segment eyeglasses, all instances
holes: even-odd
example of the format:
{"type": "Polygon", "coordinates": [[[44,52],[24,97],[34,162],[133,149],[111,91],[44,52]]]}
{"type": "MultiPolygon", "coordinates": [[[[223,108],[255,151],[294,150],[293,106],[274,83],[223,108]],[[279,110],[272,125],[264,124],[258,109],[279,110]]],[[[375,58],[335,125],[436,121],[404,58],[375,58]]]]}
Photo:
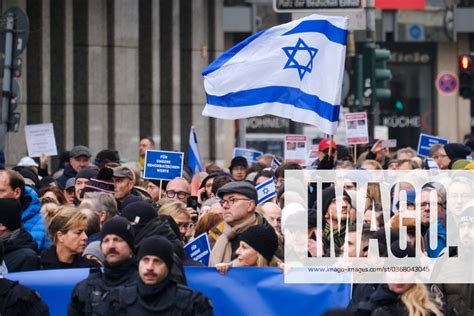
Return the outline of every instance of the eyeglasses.
{"type": "Polygon", "coordinates": [[[228,203],[229,207],[233,206],[236,202],[237,201],[243,200],[248,201],[250,201],[250,199],[228,199],[230,200],[221,199],[219,202],[222,207],[224,207],[226,203],[227,205],[228,203]]]}
{"type": "Polygon", "coordinates": [[[169,198],[174,198],[176,195],[179,199],[183,199],[185,198],[189,195],[190,195],[189,193],[181,191],[178,192],[170,190],[168,191],[166,191],[166,196],[169,198]]]}

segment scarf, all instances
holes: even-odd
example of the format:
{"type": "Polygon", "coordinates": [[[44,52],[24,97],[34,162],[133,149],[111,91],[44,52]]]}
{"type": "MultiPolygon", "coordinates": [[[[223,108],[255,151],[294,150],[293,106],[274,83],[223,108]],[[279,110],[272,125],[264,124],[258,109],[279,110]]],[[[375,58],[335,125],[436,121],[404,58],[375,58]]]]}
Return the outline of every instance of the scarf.
{"type": "Polygon", "coordinates": [[[127,280],[135,270],[136,268],[133,258],[130,258],[123,262],[116,265],[110,265],[106,260],[104,263],[104,277],[107,286],[117,286],[121,284],[127,280]]]}
{"type": "Polygon", "coordinates": [[[169,273],[168,276],[159,283],[158,284],[148,285],[143,282],[139,277],[138,279],[137,286],[138,292],[142,300],[148,305],[155,307],[161,303],[159,299],[163,291],[165,291],[168,286],[173,283],[171,279],[169,273]]]}
{"type": "Polygon", "coordinates": [[[209,262],[209,267],[214,267],[217,263],[230,262],[232,255],[232,250],[231,241],[238,235],[242,232],[246,230],[250,227],[258,224],[258,219],[256,216],[252,216],[247,219],[241,223],[233,227],[226,223],[224,223],[224,229],[223,233],[218,238],[212,250],[209,262]]]}

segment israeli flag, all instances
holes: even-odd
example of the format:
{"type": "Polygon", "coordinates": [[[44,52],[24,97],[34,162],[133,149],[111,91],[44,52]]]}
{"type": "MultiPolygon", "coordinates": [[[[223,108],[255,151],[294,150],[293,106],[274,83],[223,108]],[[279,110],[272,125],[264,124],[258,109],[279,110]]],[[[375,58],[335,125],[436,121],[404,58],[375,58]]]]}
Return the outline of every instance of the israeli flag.
{"type": "Polygon", "coordinates": [[[269,179],[262,183],[257,186],[256,187],[258,198],[257,205],[259,205],[263,203],[276,196],[275,184],[273,178],[269,178],[269,179]]]}
{"type": "Polygon", "coordinates": [[[239,119],[270,114],[317,126],[326,134],[335,134],[338,122],[345,58],[347,30],[347,18],[313,15],[268,29],[255,34],[230,49],[213,62],[202,72],[207,99],[207,103],[202,114],[208,116],[224,119],[239,119]]]}
{"type": "Polygon", "coordinates": [[[275,173],[278,168],[279,166],[280,168],[281,162],[274,156],[273,156],[271,164],[271,170],[275,173]]]}
{"type": "Polygon", "coordinates": [[[192,172],[194,174],[198,172],[202,172],[203,171],[203,167],[201,163],[200,155],[199,151],[198,142],[197,136],[194,129],[194,126],[192,126],[190,132],[189,138],[188,155],[188,165],[192,172]]]}

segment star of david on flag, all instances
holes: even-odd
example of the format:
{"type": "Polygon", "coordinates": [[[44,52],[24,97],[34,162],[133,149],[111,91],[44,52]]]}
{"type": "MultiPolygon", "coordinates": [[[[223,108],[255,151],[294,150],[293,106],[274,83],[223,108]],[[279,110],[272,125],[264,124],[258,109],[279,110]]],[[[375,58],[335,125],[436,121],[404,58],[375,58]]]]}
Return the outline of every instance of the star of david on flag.
{"type": "Polygon", "coordinates": [[[310,47],[300,38],[295,46],[296,47],[284,47],[283,49],[285,53],[288,57],[288,61],[284,67],[284,69],[289,68],[293,68],[297,69],[301,80],[302,80],[307,71],[308,72],[311,73],[313,66],[313,60],[317,53],[318,49],[310,47]],[[296,55],[304,53],[305,51],[309,56],[309,60],[306,65],[299,62],[296,55]],[[302,53],[298,53],[301,51],[302,53]]]}
{"type": "Polygon", "coordinates": [[[267,201],[276,196],[276,192],[274,180],[273,178],[269,178],[264,182],[256,186],[258,197],[257,205],[259,205],[267,201]]]}
{"type": "Polygon", "coordinates": [[[314,14],[304,18],[274,27],[251,36],[226,52],[209,65],[202,73],[204,77],[204,84],[207,100],[203,115],[224,119],[239,119],[270,114],[319,127],[323,133],[333,135],[336,131],[339,118],[341,94],[345,60],[347,29],[347,19],[343,17],[322,16],[314,14]]]}

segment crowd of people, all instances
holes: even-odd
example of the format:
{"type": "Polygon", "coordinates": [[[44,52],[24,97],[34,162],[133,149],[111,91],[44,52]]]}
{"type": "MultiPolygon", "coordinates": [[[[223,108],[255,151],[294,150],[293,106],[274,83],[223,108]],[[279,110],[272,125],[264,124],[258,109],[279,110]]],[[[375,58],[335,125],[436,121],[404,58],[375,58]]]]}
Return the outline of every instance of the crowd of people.
{"type": "MultiPolygon", "coordinates": [[[[285,271],[284,242],[292,242],[292,231],[300,216],[285,211],[285,200],[291,199],[291,192],[285,191],[285,170],[315,169],[356,170],[404,170],[433,168],[463,170],[474,170],[474,163],[468,160],[473,148],[463,144],[433,145],[430,151],[430,159],[422,160],[412,148],[404,148],[392,153],[379,140],[374,141],[356,158],[350,149],[325,138],[319,144],[319,157],[311,166],[302,166],[294,162],[286,162],[270,154],[264,154],[251,166],[244,157],[233,157],[228,169],[211,162],[205,164],[196,188],[190,170],[183,170],[183,176],[167,181],[143,179],[142,174],[146,150],[155,148],[150,136],[140,139],[138,166],[129,167],[121,161],[117,150],[101,150],[94,158],[88,147],[78,145],[60,156],[60,166],[53,172],[48,166],[46,157],[36,160],[25,156],[14,168],[7,168],[0,155],[0,259],[2,263],[2,274],[43,269],[91,268],[89,276],[75,286],[68,309],[69,315],[152,315],[213,315],[212,303],[205,295],[186,286],[185,266],[204,266],[201,262],[191,260],[182,247],[200,234],[207,233],[211,250],[209,265],[222,274],[237,267],[278,267],[285,271]],[[260,204],[256,186],[270,179],[275,180],[276,196],[260,204]]],[[[323,188],[321,198],[323,226],[316,225],[316,194],[308,194],[308,256],[329,255],[331,235],[338,254],[348,252],[350,256],[367,257],[368,240],[378,235],[370,230],[371,219],[375,217],[379,230],[389,224],[392,231],[390,245],[380,236],[380,253],[401,251],[409,256],[419,247],[433,258],[446,252],[446,190],[434,182],[423,186],[420,198],[407,187],[406,208],[414,207],[416,198],[420,199],[422,210],[422,240],[415,240],[415,223],[407,223],[410,246],[402,250],[396,245],[399,203],[393,202],[392,218],[385,220],[382,215],[381,198],[376,193],[367,195],[361,247],[357,248],[355,241],[356,224],[354,187],[345,186],[342,197],[337,196],[335,188],[331,186],[323,188]],[[438,246],[435,250],[425,246],[431,224],[438,227],[438,246]],[[436,223],[428,215],[432,206],[429,202],[431,191],[436,191],[439,198],[436,223]],[[341,200],[342,212],[338,214],[335,200],[341,200]],[[324,244],[323,250],[315,246],[319,238],[324,244]]],[[[351,302],[345,310],[326,312],[350,315],[474,315],[474,293],[472,284],[401,284],[388,282],[380,284],[354,284],[351,302]]],[[[0,314],[45,315],[48,309],[36,292],[5,279],[0,279],[0,314]],[[14,287],[18,294],[11,296],[14,287]]],[[[474,205],[457,209],[460,240],[472,249],[474,242],[474,205]]],[[[459,186],[458,193],[473,184],[459,180],[451,184],[459,186]]]]}

